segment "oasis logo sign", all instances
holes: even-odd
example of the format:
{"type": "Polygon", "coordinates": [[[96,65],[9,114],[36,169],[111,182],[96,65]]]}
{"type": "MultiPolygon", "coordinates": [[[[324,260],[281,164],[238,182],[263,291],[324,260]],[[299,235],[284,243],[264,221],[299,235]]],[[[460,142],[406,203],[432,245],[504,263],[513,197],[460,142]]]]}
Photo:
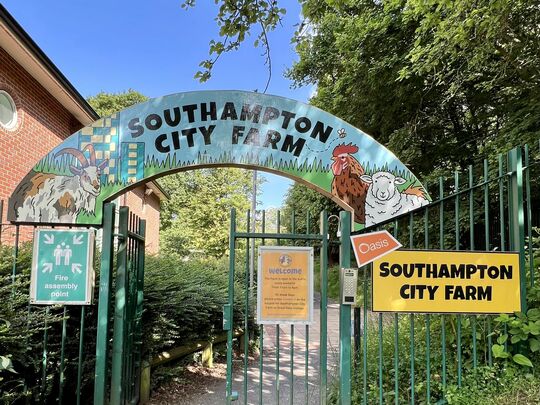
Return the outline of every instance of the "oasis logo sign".
{"type": "Polygon", "coordinates": [[[377,232],[373,232],[366,234],[355,235],[351,236],[351,240],[356,259],[359,267],[366,265],[379,258],[403,246],[387,231],[379,231],[377,232]]]}

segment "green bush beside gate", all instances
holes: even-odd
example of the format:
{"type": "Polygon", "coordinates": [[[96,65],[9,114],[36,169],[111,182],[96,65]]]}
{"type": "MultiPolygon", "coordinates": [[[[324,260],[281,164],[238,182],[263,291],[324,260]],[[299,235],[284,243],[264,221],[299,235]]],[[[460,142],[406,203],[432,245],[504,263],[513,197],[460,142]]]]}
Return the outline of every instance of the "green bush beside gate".
{"type": "MultiPolygon", "coordinates": [[[[0,403],[15,403],[26,398],[32,403],[37,401],[40,392],[44,392],[44,400],[55,398],[58,392],[62,322],[64,318],[64,309],[60,306],[29,306],[29,289],[32,248],[31,243],[23,243],[19,250],[14,273],[13,262],[13,247],[0,246],[0,355],[9,359],[10,368],[0,368],[0,403]],[[46,351],[47,367],[43,373],[43,355],[46,351]],[[47,343],[44,348],[44,334],[47,330],[47,343]]],[[[74,332],[65,341],[65,371],[64,390],[66,401],[75,396],[78,355],[80,307],[66,307],[67,329],[74,332]]],[[[85,357],[82,390],[86,390],[93,378],[94,355],[85,357]]],[[[95,336],[95,314],[91,307],[86,313],[86,328],[85,333],[89,336],[95,336]]],[[[86,353],[95,353],[94,339],[86,339],[86,353]]]]}
{"type": "MultiPolygon", "coordinates": [[[[29,306],[29,288],[32,248],[29,242],[20,245],[13,277],[13,247],[0,245],[0,403],[24,402],[27,396],[31,403],[38,401],[40,392],[44,392],[44,403],[53,403],[58,395],[62,323],[65,313],[68,333],[65,344],[64,403],[74,403],[78,361],[81,306],[71,306],[59,306],[29,306]],[[44,374],[42,369],[44,348],[47,356],[47,367],[44,374]],[[47,330],[47,343],[44,347],[44,334],[47,330]]],[[[222,305],[227,302],[228,262],[224,260],[206,259],[185,262],[175,257],[147,257],[144,292],[145,296],[143,320],[144,354],[147,358],[156,353],[199,339],[211,339],[214,334],[222,333],[222,305]]],[[[95,288],[95,304],[85,308],[85,335],[82,383],[83,403],[92,403],[95,354],[95,343],[98,288],[95,288]]],[[[235,303],[235,322],[241,325],[244,315],[242,281],[245,275],[240,270],[236,277],[237,297],[235,303]]],[[[99,268],[96,277],[99,281],[99,268]]],[[[100,261],[95,260],[97,268],[100,261]]]]}
{"type": "MultiPolygon", "coordinates": [[[[170,257],[147,257],[145,272],[145,298],[143,320],[143,334],[146,338],[145,343],[145,352],[151,357],[159,352],[183,345],[196,340],[210,339],[215,335],[222,334],[222,309],[228,298],[228,261],[224,259],[203,259],[184,261],[177,256],[170,257]]],[[[236,273],[234,316],[236,324],[243,324],[245,307],[243,301],[243,271],[236,273]]],[[[243,268],[239,264],[238,269],[243,268]]]]}

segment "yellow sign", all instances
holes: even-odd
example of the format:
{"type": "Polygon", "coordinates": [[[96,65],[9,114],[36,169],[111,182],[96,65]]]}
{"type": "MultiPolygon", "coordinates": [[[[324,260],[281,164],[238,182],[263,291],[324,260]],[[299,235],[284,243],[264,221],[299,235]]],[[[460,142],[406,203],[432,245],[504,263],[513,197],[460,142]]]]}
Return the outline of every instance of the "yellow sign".
{"type": "Polygon", "coordinates": [[[313,247],[297,247],[263,246],[259,248],[257,298],[257,320],[259,324],[311,324],[313,319],[313,247]]]}
{"type": "Polygon", "coordinates": [[[419,251],[397,250],[375,261],[373,265],[373,311],[437,313],[512,313],[520,310],[520,294],[519,253],[440,251],[419,251]]]}

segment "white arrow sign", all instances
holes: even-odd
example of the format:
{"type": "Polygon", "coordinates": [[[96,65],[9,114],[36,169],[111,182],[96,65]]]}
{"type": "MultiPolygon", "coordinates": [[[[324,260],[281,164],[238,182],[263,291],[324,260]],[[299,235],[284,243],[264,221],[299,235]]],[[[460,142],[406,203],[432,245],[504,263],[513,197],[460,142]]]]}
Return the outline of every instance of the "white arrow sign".
{"type": "Polygon", "coordinates": [[[54,235],[44,234],[44,243],[47,244],[54,244],[54,235]]]}
{"type": "Polygon", "coordinates": [[[81,264],[77,263],[73,263],[72,266],[72,272],[74,275],[76,271],[77,272],[80,274],[82,273],[81,266],[81,264]]]}
{"type": "Polygon", "coordinates": [[[80,236],[74,235],[73,238],[73,244],[75,245],[79,245],[83,244],[83,236],[85,235],[78,235],[80,236]]]}
{"type": "Polygon", "coordinates": [[[44,263],[43,269],[42,272],[45,273],[47,272],[52,273],[53,265],[52,263],[44,263]]]}

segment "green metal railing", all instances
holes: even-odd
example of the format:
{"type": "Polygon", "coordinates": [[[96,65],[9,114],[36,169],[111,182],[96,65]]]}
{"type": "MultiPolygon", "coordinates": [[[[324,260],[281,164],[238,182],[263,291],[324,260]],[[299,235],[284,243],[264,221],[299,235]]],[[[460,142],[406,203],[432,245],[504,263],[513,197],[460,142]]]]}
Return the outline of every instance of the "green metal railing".
{"type": "MultiPolygon", "coordinates": [[[[232,325],[228,331],[226,395],[229,403],[236,397],[233,393],[234,328],[244,329],[246,338],[239,350],[242,363],[241,401],[265,403],[267,393],[264,384],[270,373],[274,397],[283,402],[298,403],[305,393],[305,403],[312,403],[314,386],[318,393],[321,405],[331,400],[336,390],[341,403],[435,403],[444,399],[444,391],[451,385],[462,386],[467,375],[483,365],[492,365],[495,361],[491,349],[498,326],[493,316],[465,315],[378,314],[371,311],[371,275],[369,266],[360,269],[359,280],[360,306],[354,310],[354,351],[350,352],[350,308],[340,308],[340,353],[336,359],[329,360],[328,320],[328,252],[331,244],[328,238],[328,214],[322,213],[319,230],[312,232],[314,222],[308,215],[306,233],[297,233],[298,217],[292,213],[287,233],[283,233],[280,214],[272,227],[267,214],[258,219],[249,215],[244,223],[246,232],[237,231],[237,219],[234,211],[231,216],[230,263],[228,309],[232,325]],[[318,342],[313,342],[316,330],[305,326],[305,344],[301,345],[301,327],[258,327],[252,323],[256,289],[249,290],[247,241],[255,241],[260,245],[270,243],[315,245],[320,254],[320,336],[318,342]],[[259,341],[258,386],[252,394],[248,379],[250,341],[259,341]],[[304,381],[295,376],[295,356],[304,348],[304,381]],[[247,309],[240,317],[234,317],[235,288],[247,309]],[[333,381],[329,369],[340,366],[340,381],[333,381]],[[270,369],[264,361],[264,353],[276,356],[270,369]],[[237,260],[245,249],[247,261],[239,267],[237,260]],[[250,222],[255,220],[261,232],[250,232],[250,222]],[[266,338],[273,333],[276,339],[269,347],[266,338]],[[309,356],[319,350],[317,364],[309,356]],[[280,380],[287,371],[290,378],[285,382],[280,380]],[[283,343],[287,336],[291,340],[287,348],[283,343]],[[284,395],[286,386],[295,388],[284,395]]],[[[115,231],[115,206],[107,203],[104,207],[104,229],[100,264],[99,289],[95,291],[97,306],[41,306],[28,304],[28,250],[22,241],[31,240],[34,228],[20,225],[2,224],[0,231],[0,239],[12,258],[2,274],[2,284],[8,287],[13,309],[25,315],[26,333],[21,341],[25,358],[14,359],[19,374],[13,385],[0,384],[2,392],[19,402],[34,403],[120,403],[137,401],[141,360],[141,319],[143,296],[145,223],[130,215],[125,207],[121,209],[119,230],[115,231]],[[115,321],[112,346],[109,334],[114,316],[115,321]]],[[[519,251],[520,255],[522,310],[527,310],[527,289],[536,285],[539,276],[533,243],[536,228],[540,225],[540,144],[518,148],[439,180],[430,190],[435,199],[429,206],[379,225],[377,229],[387,229],[406,246],[411,248],[434,249],[519,251]]],[[[351,223],[345,212],[341,218],[342,240],[340,265],[347,267],[350,261],[347,223],[351,223]]]]}
{"type": "MultiPolygon", "coordinates": [[[[435,187],[436,198],[430,205],[369,229],[356,232],[362,233],[377,229],[387,229],[404,245],[414,249],[426,249],[502,251],[508,250],[520,252],[521,309],[524,313],[527,308],[527,286],[533,286],[538,275],[534,262],[533,230],[540,222],[539,204],[540,145],[535,145],[534,151],[527,146],[515,149],[504,155],[499,155],[495,163],[485,159],[478,168],[470,165],[465,173],[456,171],[450,179],[441,177],[435,187]]],[[[359,326],[355,330],[355,380],[352,393],[361,403],[436,403],[444,399],[445,389],[450,385],[462,386],[465,375],[483,365],[492,366],[494,361],[492,351],[495,316],[477,315],[382,314],[371,312],[371,266],[360,268],[363,306],[355,312],[359,326]]]]}
{"type": "MultiPolygon", "coordinates": [[[[17,318],[16,324],[11,324],[4,335],[9,339],[11,327],[18,328],[24,339],[20,349],[24,351],[24,358],[20,357],[23,352],[13,353],[1,353],[5,355],[14,355],[13,361],[16,374],[15,379],[4,379],[0,385],[0,392],[5,400],[15,403],[73,403],[80,404],[87,387],[84,380],[84,368],[88,363],[86,356],[88,330],[96,330],[90,314],[83,305],[33,305],[29,303],[29,283],[31,260],[31,242],[36,227],[19,225],[1,224],[0,233],[3,244],[1,248],[3,253],[11,250],[12,254],[11,273],[9,279],[11,283],[11,310],[20,311],[25,305],[24,315],[17,318]]],[[[2,287],[8,281],[5,277],[2,281],[2,287]]]]}
{"type": "MultiPolygon", "coordinates": [[[[28,305],[31,242],[36,227],[4,224],[0,226],[0,232],[3,252],[12,251],[9,279],[11,283],[11,304],[13,311],[25,306],[26,330],[23,334],[24,361],[17,354],[13,361],[17,374],[15,379],[0,381],[0,393],[9,402],[74,404],[89,403],[93,400],[95,404],[108,403],[110,393],[110,403],[136,403],[138,399],[138,382],[141,363],[141,322],[143,295],[145,222],[129,214],[128,208],[120,208],[119,233],[115,234],[115,204],[106,204],[104,208],[104,229],[101,246],[97,250],[101,258],[100,262],[94,261],[99,289],[95,289],[93,302],[99,304],[90,306],[68,305],[28,305]],[[110,375],[110,345],[108,333],[112,322],[109,309],[114,305],[116,316],[123,315],[114,326],[114,354],[112,361],[117,366],[110,375]],[[118,370],[118,355],[125,360],[120,374],[118,370]],[[117,293],[113,302],[111,293],[114,285],[117,293]],[[115,238],[120,242],[115,252],[115,238]],[[116,256],[117,270],[112,268],[116,256]],[[108,384],[112,376],[114,383],[108,384]],[[117,331],[123,329],[121,336],[117,331]]],[[[4,278],[0,287],[4,285],[8,278],[4,278]]],[[[22,324],[11,326],[20,328],[22,324]]]]}
{"type": "MultiPolygon", "coordinates": [[[[130,213],[128,207],[121,207],[119,213],[117,261],[115,283],[114,326],[112,348],[112,356],[110,398],[109,404],[118,405],[127,403],[136,404],[139,400],[140,374],[142,366],[142,326],[141,322],[143,299],[145,244],[145,221],[130,213]]],[[[100,404],[99,399],[104,397],[105,387],[96,385],[95,390],[99,391],[94,398],[94,404],[100,404]]],[[[107,358],[101,359],[102,353],[96,349],[96,358],[102,364],[107,362],[107,358]]],[[[107,367],[99,373],[107,374],[107,367]]],[[[107,307],[102,309],[107,312],[107,307]]],[[[108,328],[108,325],[102,327],[108,328]]]]}

